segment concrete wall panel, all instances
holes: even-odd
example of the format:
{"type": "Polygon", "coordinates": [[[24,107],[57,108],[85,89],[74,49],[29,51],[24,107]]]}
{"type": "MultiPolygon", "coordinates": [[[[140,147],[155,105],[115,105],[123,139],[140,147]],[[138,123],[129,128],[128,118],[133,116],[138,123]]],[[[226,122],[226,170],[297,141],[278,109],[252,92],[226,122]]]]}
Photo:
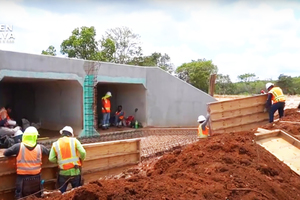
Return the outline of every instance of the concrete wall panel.
{"type": "Polygon", "coordinates": [[[198,89],[169,74],[158,68],[147,68],[147,114],[148,126],[169,127],[197,126],[197,117],[202,114],[203,115],[207,115],[207,103],[217,101],[209,95],[198,89]]]}

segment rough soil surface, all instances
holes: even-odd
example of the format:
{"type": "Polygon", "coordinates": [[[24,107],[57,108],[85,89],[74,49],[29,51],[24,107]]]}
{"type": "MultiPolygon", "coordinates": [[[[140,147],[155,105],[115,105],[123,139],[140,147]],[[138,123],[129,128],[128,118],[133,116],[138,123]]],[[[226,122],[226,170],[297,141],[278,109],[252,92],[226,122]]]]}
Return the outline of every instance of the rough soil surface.
{"type": "Polygon", "coordinates": [[[288,133],[293,135],[298,138],[300,137],[300,112],[298,112],[298,109],[289,109],[285,110],[285,116],[279,121],[262,126],[261,128],[267,129],[269,130],[280,129],[288,133]],[[298,124],[296,123],[295,124],[291,123],[286,123],[285,121],[293,122],[298,122],[298,124]]]}
{"type": "Polygon", "coordinates": [[[292,199],[290,200],[300,199],[300,177],[292,171],[275,157],[263,148],[253,143],[253,132],[239,132],[241,133],[216,135],[189,145],[183,148],[174,150],[174,151],[154,160],[148,161],[144,161],[138,168],[129,170],[114,179],[101,180],[92,182],[87,185],[71,191],[62,195],[57,194],[46,199],[53,200],[68,200],[125,199],[203,199],[216,200],[223,199],[227,200],[270,199],[292,199]]]}

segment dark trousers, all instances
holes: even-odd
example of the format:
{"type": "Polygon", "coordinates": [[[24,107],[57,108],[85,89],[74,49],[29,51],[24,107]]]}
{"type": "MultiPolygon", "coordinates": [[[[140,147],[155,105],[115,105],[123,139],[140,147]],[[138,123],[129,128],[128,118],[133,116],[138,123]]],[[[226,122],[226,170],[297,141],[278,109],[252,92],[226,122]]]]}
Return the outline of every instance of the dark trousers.
{"type": "MultiPolygon", "coordinates": [[[[39,174],[37,175],[17,175],[16,186],[15,194],[15,198],[18,199],[22,197],[23,197],[22,193],[27,192],[23,191],[24,187],[23,189],[23,183],[24,179],[33,178],[35,178],[40,182],[36,184],[39,184],[39,188],[36,188],[37,191],[33,191],[33,189],[31,194],[32,194],[42,189],[42,188],[40,184],[41,175],[39,174]]],[[[41,194],[38,194],[35,196],[39,196],[41,194]]]]}
{"type": "Polygon", "coordinates": [[[279,118],[283,117],[284,113],[285,102],[279,102],[272,104],[272,105],[269,111],[269,121],[271,124],[274,120],[274,114],[278,109],[279,117],[279,118]]]}
{"type": "Polygon", "coordinates": [[[73,176],[66,176],[58,175],[58,181],[59,189],[61,192],[62,193],[66,192],[67,187],[69,183],[71,184],[72,188],[75,188],[81,186],[81,175],[73,176]]]}

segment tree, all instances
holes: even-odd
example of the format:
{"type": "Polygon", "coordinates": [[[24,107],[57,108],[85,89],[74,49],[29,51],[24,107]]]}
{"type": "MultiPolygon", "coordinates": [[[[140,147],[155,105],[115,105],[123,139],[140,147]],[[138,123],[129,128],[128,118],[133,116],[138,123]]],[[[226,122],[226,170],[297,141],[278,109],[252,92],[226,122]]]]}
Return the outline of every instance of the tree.
{"type": "Polygon", "coordinates": [[[141,56],[133,58],[128,64],[131,64],[141,66],[154,66],[159,67],[164,70],[170,73],[172,73],[174,70],[173,64],[170,62],[170,58],[168,54],[163,54],[155,52],[148,56],[141,56]]]}
{"type": "Polygon", "coordinates": [[[257,80],[257,78],[255,74],[253,73],[246,73],[241,75],[240,76],[239,74],[238,79],[240,79],[241,82],[249,82],[257,80]]]}
{"type": "Polygon", "coordinates": [[[106,31],[105,35],[100,42],[106,41],[108,39],[112,40],[114,42],[115,46],[115,51],[113,54],[113,62],[123,64],[127,64],[135,57],[140,57],[142,54],[142,49],[140,46],[140,37],[139,35],[134,33],[127,27],[119,27],[111,29],[110,29],[106,31]]]}
{"type": "Polygon", "coordinates": [[[283,74],[279,74],[281,75],[278,78],[278,80],[276,84],[277,85],[282,89],[284,93],[289,94],[294,94],[295,92],[294,88],[293,79],[291,76],[287,76],[283,74]]]}
{"type": "Polygon", "coordinates": [[[205,92],[208,92],[209,82],[209,78],[211,74],[216,74],[218,70],[217,66],[213,64],[211,60],[206,61],[205,59],[198,59],[197,61],[193,60],[189,63],[185,63],[176,69],[177,77],[198,88],[205,92]]]}
{"type": "Polygon", "coordinates": [[[45,55],[56,56],[56,51],[55,47],[51,45],[51,46],[48,47],[47,50],[43,51],[45,50],[42,50],[42,54],[45,55]]]}
{"type": "Polygon", "coordinates": [[[67,54],[69,58],[76,58],[88,60],[98,60],[100,57],[98,49],[98,44],[95,38],[96,34],[95,28],[93,26],[89,27],[88,27],[82,26],[84,27],[74,29],[71,36],[67,39],[62,42],[61,47],[61,51],[62,55],[67,54]]]}
{"type": "Polygon", "coordinates": [[[97,60],[108,62],[113,62],[114,58],[113,56],[116,51],[116,49],[114,41],[109,38],[106,39],[101,41],[100,42],[101,46],[100,49],[101,49],[98,55],[99,55],[99,58],[97,60]]]}
{"type": "Polygon", "coordinates": [[[230,78],[229,75],[218,74],[217,76],[216,83],[216,93],[219,94],[223,94],[221,95],[228,94],[232,94],[233,92],[233,87],[234,87],[233,83],[232,83],[230,78]]]}

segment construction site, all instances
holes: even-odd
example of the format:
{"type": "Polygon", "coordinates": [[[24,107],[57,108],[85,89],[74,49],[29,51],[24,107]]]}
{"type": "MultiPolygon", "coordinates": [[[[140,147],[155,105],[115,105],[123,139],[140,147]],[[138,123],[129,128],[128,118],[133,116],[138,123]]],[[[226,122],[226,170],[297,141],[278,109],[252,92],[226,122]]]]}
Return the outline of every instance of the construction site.
{"type": "MultiPolygon", "coordinates": [[[[279,119],[276,113],[275,123],[268,123],[269,115],[264,109],[268,94],[261,94],[249,96],[224,96],[210,95],[186,83],[156,67],[140,67],[28,54],[5,51],[0,51],[0,102],[2,107],[10,101],[14,118],[18,121],[25,116],[31,121],[41,122],[39,143],[44,144],[48,149],[59,136],[59,130],[66,125],[73,126],[76,136],[84,146],[87,155],[82,167],[84,185],[75,189],[71,189],[62,195],[55,187],[58,168],[56,164],[50,163],[47,157],[43,157],[42,176],[44,183],[44,198],[38,198],[32,195],[24,199],[39,199],[57,200],[74,199],[78,200],[95,199],[221,199],[229,200],[248,199],[272,199],[276,200],[289,199],[300,199],[300,113],[297,108],[300,98],[295,96],[287,96],[284,118],[279,119]],[[127,128],[102,130],[98,127],[101,122],[101,99],[108,90],[112,93],[112,111],[116,110],[118,105],[122,105],[127,116],[134,115],[144,128],[127,128]],[[209,128],[211,137],[197,140],[197,116],[210,114],[209,128]]],[[[16,162],[14,157],[5,158],[1,148],[0,167],[0,200],[13,199],[16,179],[16,162]]]]}

